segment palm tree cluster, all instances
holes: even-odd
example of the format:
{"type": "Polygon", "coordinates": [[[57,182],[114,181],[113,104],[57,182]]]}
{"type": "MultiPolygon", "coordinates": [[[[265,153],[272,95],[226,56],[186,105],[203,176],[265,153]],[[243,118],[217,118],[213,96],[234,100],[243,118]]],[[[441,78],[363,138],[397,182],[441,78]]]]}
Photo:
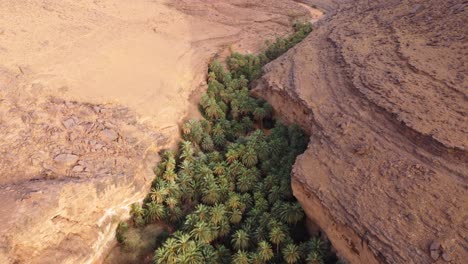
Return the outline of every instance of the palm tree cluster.
{"type": "MultiPolygon", "coordinates": [[[[154,263],[323,263],[328,255],[326,247],[319,238],[308,239],[304,234],[304,211],[291,192],[290,172],[297,155],[303,153],[308,143],[308,138],[298,126],[286,126],[272,119],[273,109],[268,103],[250,96],[247,86],[254,75],[250,69],[240,75],[239,68],[226,71],[219,62],[214,61],[209,68],[207,93],[201,97],[200,109],[205,119],[188,121],[181,127],[183,140],[180,144],[178,154],[168,151],[163,153],[162,160],[155,169],[156,178],[152,183],[151,190],[142,205],[134,204],[131,209],[132,224],[137,227],[162,221],[177,229],[155,250],[154,263]]],[[[126,225],[119,225],[118,242],[125,243],[126,225]]],[[[258,62],[253,61],[251,66],[258,62]]]]}
{"type": "Polygon", "coordinates": [[[312,27],[311,23],[305,23],[297,22],[293,25],[294,33],[286,37],[279,37],[273,42],[266,41],[267,49],[259,55],[234,53],[228,58],[227,62],[233,77],[238,78],[243,75],[247,80],[251,81],[260,76],[262,66],[271,61],[277,58],[304,39],[312,31],[312,27]]]}

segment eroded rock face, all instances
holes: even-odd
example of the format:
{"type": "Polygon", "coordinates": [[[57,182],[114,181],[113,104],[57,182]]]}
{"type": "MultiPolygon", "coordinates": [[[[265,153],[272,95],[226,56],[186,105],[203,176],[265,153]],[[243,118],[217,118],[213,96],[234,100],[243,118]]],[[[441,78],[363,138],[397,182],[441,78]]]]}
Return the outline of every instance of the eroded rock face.
{"type": "Polygon", "coordinates": [[[434,263],[464,263],[468,257],[467,227],[468,147],[467,54],[468,48],[467,7],[465,1],[379,1],[329,1],[327,17],[307,39],[283,56],[265,67],[265,74],[253,92],[267,99],[284,119],[301,124],[312,135],[308,150],[298,158],[292,173],[293,191],[309,217],[323,229],[338,252],[351,263],[434,263]]]}
{"type": "Polygon", "coordinates": [[[290,0],[192,1],[142,1],[88,0],[30,1],[5,0],[0,6],[0,263],[90,263],[98,261],[114,239],[115,227],[120,219],[127,217],[129,205],[144,198],[154,176],[152,169],[157,162],[159,150],[173,146],[178,136],[178,123],[197,109],[190,102],[191,95],[204,81],[207,64],[216,54],[228,49],[229,45],[239,51],[255,51],[263,46],[264,40],[289,33],[294,19],[307,15],[307,10],[290,0]]]}

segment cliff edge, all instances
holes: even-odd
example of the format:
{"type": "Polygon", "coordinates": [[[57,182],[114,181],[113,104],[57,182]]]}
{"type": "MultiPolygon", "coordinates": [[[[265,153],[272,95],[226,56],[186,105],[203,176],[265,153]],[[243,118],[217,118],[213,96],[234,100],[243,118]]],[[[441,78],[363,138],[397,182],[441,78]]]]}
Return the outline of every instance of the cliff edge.
{"type": "Polygon", "coordinates": [[[468,13],[466,1],[409,1],[389,0],[361,1],[303,1],[327,9],[327,17],[321,21],[314,32],[300,44],[264,68],[264,75],[254,88],[254,93],[268,100],[285,120],[301,124],[311,136],[309,147],[297,160],[292,173],[293,191],[311,220],[325,232],[340,255],[352,263],[462,263],[468,259],[467,191],[468,185],[468,101],[467,91],[468,13]]]}

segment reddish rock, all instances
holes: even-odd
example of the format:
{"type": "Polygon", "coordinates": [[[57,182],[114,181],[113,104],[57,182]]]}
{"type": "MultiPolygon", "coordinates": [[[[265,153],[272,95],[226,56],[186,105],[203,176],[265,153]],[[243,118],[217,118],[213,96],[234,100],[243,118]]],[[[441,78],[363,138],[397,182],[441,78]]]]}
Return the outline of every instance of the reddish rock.
{"type": "Polygon", "coordinates": [[[468,106],[467,102],[468,70],[466,63],[466,42],[462,36],[468,36],[467,17],[464,13],[449,14],[451,7],[464,1],[402,1],[398,0],[306,1],[327,8],[327,16],[306,39],[281,57],[265,66],[264,75],[256,84],[253,93],[264,98],[273,105],[278,116],[286,121],[300,124],[311,136],[308,150],[296,160],[292,174],[293,192],[303,207],[308,217],[326,233],[336,250],[351,263],[432,263],[434,258],[441,259],[442,250],[428,250],[435,235],[454,242],[450,256],[453,263],[466,263],[468,243],[464,226],[468,210],[466,191],[468,176],[468,106]],[[425,45],[432,39],[438,39],[432,46],[425,45]],[[404,216],[411,214],[413,221],[404,216]],[[448,214],[446,208],[453,208],[448,214]]]}
{"type": "Polygon", "coordinates": [[[61,165],[70,166],[74,164],[78,161],[79,157],[77,155],[71,154],[58,154],[54,159],[54,161],[61,165]]]}

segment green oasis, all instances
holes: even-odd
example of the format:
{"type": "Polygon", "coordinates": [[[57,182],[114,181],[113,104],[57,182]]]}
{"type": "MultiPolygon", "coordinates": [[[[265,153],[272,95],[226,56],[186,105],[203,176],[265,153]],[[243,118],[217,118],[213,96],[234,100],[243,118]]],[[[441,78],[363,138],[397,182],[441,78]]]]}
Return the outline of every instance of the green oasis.
{"type": "Polygon", "coordinates": [[[162,154],[162,160],[155,169],[156,176],[151,186],[151,191],[141,204],[133,204],[131,210],[131,221],[120,223],[117,230],[117,239],[123,248],[133,248],[129,229],[142,228],[156,223],[168,227],[155,238],[153,263],[324,263],[334,260],[324,242],[318,237],[309,238],[304,225],[305,217],[303,210],[292,194],[290,179],[290,172],[297,156],[304,152],[308,144],[308,138],[297,125],[287,126],[273,119],[273,108],[267,102],[250,97],[248,84],[260,75],[262,66],[277,57],[302,40],[313,30],[310,24],[297,23],[294,27],[295,33],[286,38],[280,38],[270,44],[264,53],[258,55],[233,53],[227,60],[228,71],[216,60],[209,67],[207,92],[201,99],[199,108],[205,119],[188,121],[181,127],[183,138],[177,153],[167,151],[162,154]]]}

